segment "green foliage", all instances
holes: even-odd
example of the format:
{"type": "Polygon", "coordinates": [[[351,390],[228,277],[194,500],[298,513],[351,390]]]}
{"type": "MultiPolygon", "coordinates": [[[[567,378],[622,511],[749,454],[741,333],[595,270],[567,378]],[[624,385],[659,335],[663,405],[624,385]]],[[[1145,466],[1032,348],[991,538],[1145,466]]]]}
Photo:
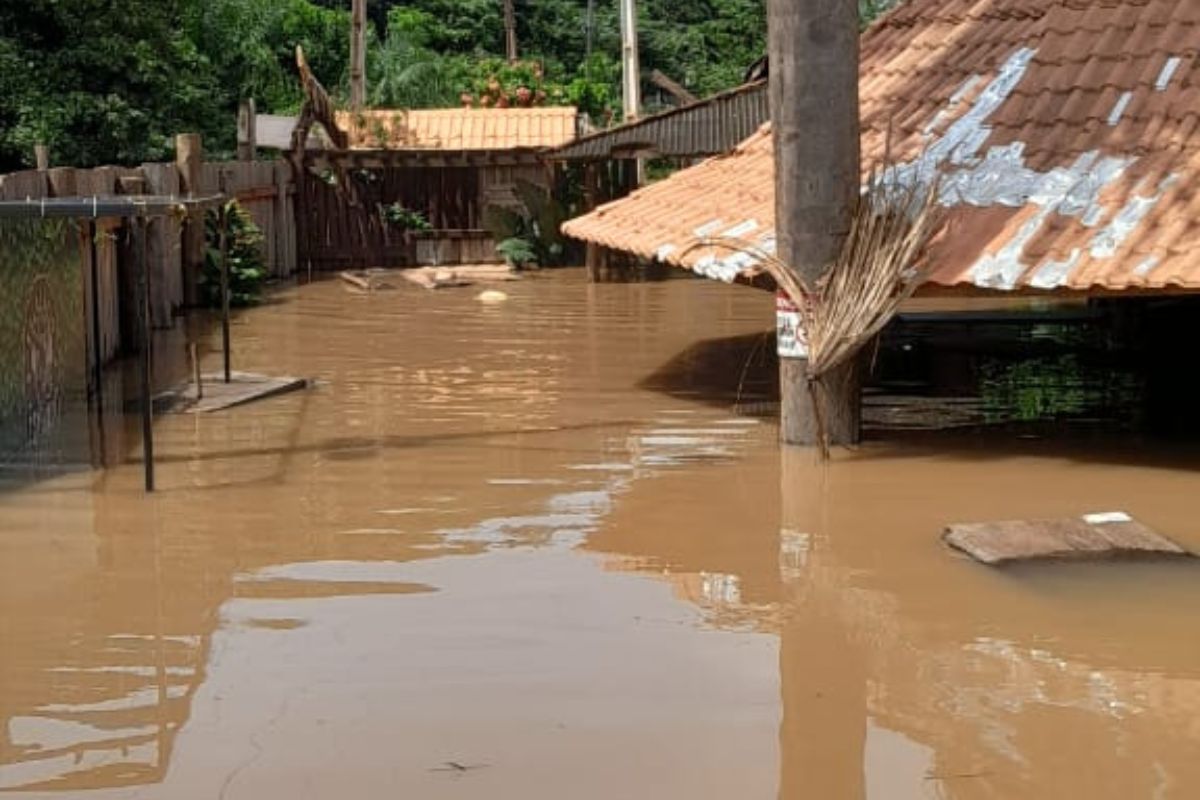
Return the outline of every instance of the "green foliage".
{"type": "Polygon", "coordinates": [[[253,96],[263,111],[294,112],[302,99],[294,68],[294,45],[302,43],[316,72],[335,88],[342,82],[348,55],[349,22],[346,13],[321,8],[305,0],[31,0],[19,3],[0,3],[0,172],[31,163],[34,143],[47,143],[55,163],[81,166],[169,159],[175,133],[189,131],[204,134],[207,153],[232,152],[238,101],[253,96]]]}
{"type": "MultiPolygon", "coordinates": [[[[235,307],[251,306],[260,303],[263,285],[267,276],[262,250],[264,238],[248,212],[234,199],[224,206],[227,223],[227,255],[229,267],[230,304],[235,307]]],[[[206,255],[204,269],[200,282],[207,303],[213,307],[221,307],[220,215],[217,210],[210,210],[206,216],[206,255]]]]}
{"type": "Polygon", "coordinates": [[[109,160],[126,162],[168,156],[172,134],[182,129],[205,130],[211,98],[218,88],[195,43],[180,31],[180,0],[32,0],[0,4],[0,168],[32,161],[32,147],[39,140],[49,145],[58,162],[88,166],[109,160]]]}
{"type": "Polygon", "coordinates": [[[500,242],[496,247],[497,251],[512,268],[519,268],[533,264],[538,264],[538,258],[535,248],[527,239],[519,237],[510,237],[500,242]]]}
{"type": "Polygon", "coordinates": [[[433,228],[426,217],[422,212],[408,208],[397,202],[381,207],[381,213],[386,222],[404,231],[427,231],[433,228]]]}
{"type": "MultiPolygon", "coordinates": [[[[588,56],[587,0],[517,0],[516,6],[521,63],[509,67],[503,59],[503,26],[500,0],[378,0],[387,10],[387,29],[375,52],[372,80],[386,85],[372,95],[374,105],[417,107],[458,105],[469,92],[471,104],[494,106],[501,96],[505,105],[571,104],[588,113],[599,124],[609,120],[619,112],[620,37],[616,3],[596,3],[588,56]],[[524,88],[534,95],[527,101],[517,94],[524,88]]],[[[658,68],[701,96],[739,84],[747,67],[764,53],[766,25],[763,0],[698,0],[684,5],[673,0],[643,0],[639,7],[641,62],[645,73],[658,68]]],[[[652,110],[660,100],[658,91],[646,91],[646,106],[652,110]]]]}
{"type": "Polygon", "coordinates": [[[620,64],[604,52],[595,52],[584,61],[579,71],[564,88],[568,102],[590,116],[594,122],[601,123],[619,106],[617,87],[620,80],[620,64]]]}
{"type": "MultiPolygon", "coordinates": [[[[513,189],[523,207],[519,210],[492,205],[484,212],[484,226],[501,245],[508,243],[508,248],[517,254],[525,254],[527,250],[518,250],[515,241],[523,242],[531,256],[518,263],[536,263],[541,266],[561,265],[567,253],[567,241],[561,233],[561,226],[570,216],[567,204],[559,197],[536,184],[518,179],[513,189]]],[[[500,252],[512,263],[517,264],[505,251],[500,252]]]]}
{"type": "MultiPolygon", "coordinates": [[[[294,66],[294,47],[301,43],[316,74],[335,97],[345,97],[349,42],[349,0],[25,0],[0,3],[0,172],[31,162],[34,142],[48,143],[55,163],[89,166],[170,158],[174,133],[200,131],[209,154],[232,152],[237,105],[242,98],[254,96],[262,112],[294,114],[303,99],[294,66]]],[[[503,60],[504,34],[500,0],[369,0],[368,84],[372,106],[417,108],[474,104],[575,104],[600,124],[615,116],[618,108],[620,36],[616,2],[596,2],[589,32],[587,0],[515,0],[521,63],[509,65],[503,60]]],[[[763,0],[642,0],[638,9],[643,73],[659,69],[700,97],[738,84],[746,68],[765,52],[766,21],[763,0]]],[[[896,0],[858,0],[864,21],[873,19],[896,0]]],[[[648,84],[644,102],[650,111],[668,99],[648,84]]]]}
{"type": "Polygon", "coordinates": [[[434,53],[428,45],[433,23],[428,14],[416,9],[391,9],[387,37],[368,49],[368,88],[370,105],[381,108],[421,108],[454,106],[458,104],[460,95],[469,85],[469,65],[466,57],[434,53]]]}
{"type": "Polygon", "coordinates": [[[858,0],[860,23],[863,28],[867,27],[880,16],[892,8],[899,4],[902,0],[858,0]]]}

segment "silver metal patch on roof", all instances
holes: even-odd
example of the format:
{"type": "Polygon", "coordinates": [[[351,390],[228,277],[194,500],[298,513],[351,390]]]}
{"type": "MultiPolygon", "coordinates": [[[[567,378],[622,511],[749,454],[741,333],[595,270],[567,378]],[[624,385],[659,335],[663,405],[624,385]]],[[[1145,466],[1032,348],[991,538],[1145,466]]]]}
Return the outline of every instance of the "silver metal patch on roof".
{"type": "Polygon", "coordinates": [[[721,219],[716,219],[697,227],[692,234],[698,238],[705,238],[714,234],[725,222],[721,219]]]}
{"type": "Polygon", "coordinates": [[[1151,272],[1158,267],[1161,262],[1161,258],[1156,255],[1150,255],[1141,261],[1134,269],[1134,274],[1142,278],[1148,277],[1151,272]]]}
{"type": "Polygon", "coordinates": [[[1107,123],[1109,127],[1114,127],[1119,123],[1133,98],[1133,92],[1127,91],[1122,94],[1116,102],[1107,119],[1107,123]]]}
{"type": "Polygon", "coordinates": [[[725,238],[743,238],[748,234],[758,229],[759,225],[757,221],[753,219],[749,219],[730,228],[720,235],[725,238]]]}
{"type": "Polygon", "coordinates": [[[1182,57],[1169,57],[1155,83],[1155,89],[1161,92],[1166,90],[1182,62],[1182,57]]]}
{"type": "Polygon", "coordinates": [[[1170,175],[1159,182],[1157,194],[1147,197],[1135,194],[1115,216],[1108,225],[1093,237],[1090,249],[1091,256],[1095,258],[1111,258],[1128,239],[1150,212],[1165,195],[1168,189],[1179,181],[1178,175],[1170,175]]]}
{"type": "Polygon", "coordinates": [[[1045,262],[1040,266],[1029,280],[1029,286],[1040,289],[1055,289],[1066,285],[1070,273],[1078,264],[1082,256],[1081,248],[1074,248],[1068,258],[1061,260],[1050,260],[1045,262]]]}

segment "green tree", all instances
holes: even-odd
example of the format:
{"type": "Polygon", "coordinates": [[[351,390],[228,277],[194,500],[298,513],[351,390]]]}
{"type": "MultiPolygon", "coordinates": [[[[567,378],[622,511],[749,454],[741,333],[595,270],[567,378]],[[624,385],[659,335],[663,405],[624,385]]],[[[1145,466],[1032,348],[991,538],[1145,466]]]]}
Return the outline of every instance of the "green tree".
{"type": "Polygon", "coordinates": [[[108,161],[127,162],[167,156],[173,133],[186,129],[206,131],[212,129],[213,98],[218,88],[202,54],[181,30],[180,0],[31,0],[0,5],[0,165],[9,168],[31,161],[34,142],[49,144],[57,162],[86,166],[108,161]]]}

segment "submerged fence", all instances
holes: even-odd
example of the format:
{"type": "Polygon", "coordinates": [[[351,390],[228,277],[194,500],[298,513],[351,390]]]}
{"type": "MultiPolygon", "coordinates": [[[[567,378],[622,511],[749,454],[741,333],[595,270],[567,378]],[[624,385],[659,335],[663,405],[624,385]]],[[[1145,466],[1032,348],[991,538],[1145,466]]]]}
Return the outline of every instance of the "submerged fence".
{"type": "Polygon", "coordinates": [[[29,220],[0,218],[0,469],[89,460],[87,340],[80,230],[75,221],[59,219],[29,220]]]}
{"type": "MultiPolygon", "coordinates": [[[[240,202],[264,234],[262,253],[269,278],[290,278],[297,270],[295,211],[295,190],[289,165],[281,161],[195,162],[186,163],[147,163],[139,167],[59,168],[23,171],[0,176],[0,201],[19,201],[29,199],[82,197],[159,196],[199,197],[223,194],[240,202]]],[[[152,289],[151,310],[154,327],[161,329],[171,328],[182,309],[198,300],[195,289],[204,258],[203,225],[198,220],[168,217],[152,221],[148,234],[152,289]]],[[[121,318],[129,319],[117,299],[128,292],[128,237],[121,220],[103,216],[95,222],[100,235],[95,252],[101,301],[108,312],[101,325],[106,360],[122,350],[121,318]]],[[[90,264],[84,263],[84,275],[90,274],[90,264]]],[[[90,249],[82,254],[85,259],[92,257],[90,249]]]]}
{"type": "MultiPolygon", "coordinates": [[[[206,251],[204,214],[218,196],[240,201],[263,233],[262,254],[269,278],[288,278],[296,272],[295,201],[290,165],[277,161],[201,162],[195,137],[182,137],[195,146],[176,163],[89,169],[59,168],[24,171],[0,176],[0,276],[0,479],[13,467],[89,462],[95,451],[88,399],[102,390],[101,367],[122,353],[150,352],[144,321],[160,330],[173,328],[185,307],[197,304],[206,251]]],[[[120,406],[124,398],[112,397],[107,404],[120,406]]]]}

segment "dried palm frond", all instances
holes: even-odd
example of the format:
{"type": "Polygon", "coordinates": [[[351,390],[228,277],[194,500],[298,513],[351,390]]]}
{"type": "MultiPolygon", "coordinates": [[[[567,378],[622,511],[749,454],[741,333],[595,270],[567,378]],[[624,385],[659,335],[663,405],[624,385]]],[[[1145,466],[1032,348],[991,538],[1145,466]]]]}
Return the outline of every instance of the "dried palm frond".
{"type": "Polygon", "coordinates": [[[929,264],[920,259],[941,221],[936,185],[915,181],[904,187],[892,179],[896,172],[886,166],[873,172],[855,210],[849,231],[837,259],[814,285],[802,279],[792,267],[756,243],[744,239],[728,237],[700,239],[690,244],[681,255],[700,249],[726,249],[754,258],[757,267],[770,275],[798,307],[809,354],[806,371],[815,400],[816,382],[857,355],[890,321],[899,307],[928,277],[929,264]]]}

